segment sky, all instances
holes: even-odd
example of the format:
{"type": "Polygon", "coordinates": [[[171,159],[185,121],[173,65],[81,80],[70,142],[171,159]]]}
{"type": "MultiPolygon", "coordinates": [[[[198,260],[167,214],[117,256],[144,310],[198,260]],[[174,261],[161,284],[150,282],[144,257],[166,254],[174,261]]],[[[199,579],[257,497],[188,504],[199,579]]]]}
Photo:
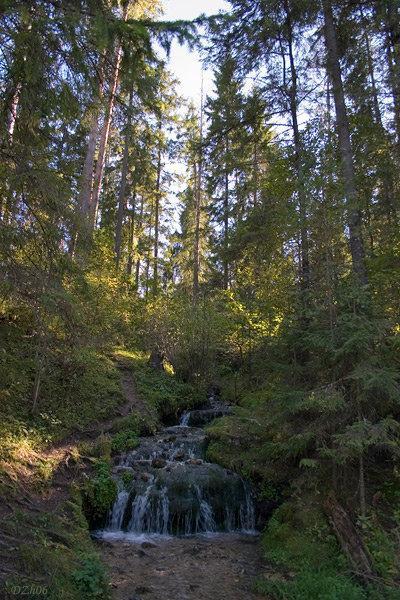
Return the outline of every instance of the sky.
{"type": "MultiPolygon", "coordinates": [[[[193,100],[196,106],[200,105],[202,70],[202,66],[197,52],[191,52],[186,46],[180,47],[178,43],[174,42],[172,48],[168,68],[180,82],[178,86],[178,93],[187,98],[193,100]]],[[[191,20],[197,17],[201,14],[211,15],[228,8],[228,3],[224,0],[163,0],[164,11],[163,20],[191,20]]],[[[213,78],[211,70],[204,73],[204,95],[211,94],[213,86],[212,81],[213,78]]]]}

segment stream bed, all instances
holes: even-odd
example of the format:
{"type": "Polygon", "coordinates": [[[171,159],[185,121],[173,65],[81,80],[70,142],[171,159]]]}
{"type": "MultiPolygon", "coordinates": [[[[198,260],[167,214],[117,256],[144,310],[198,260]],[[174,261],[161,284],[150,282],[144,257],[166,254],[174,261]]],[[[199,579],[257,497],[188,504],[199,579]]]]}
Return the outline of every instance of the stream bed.
{"type": "Polygon", "coordinates": [[[93,533],[111,575],[114,598],[127,600],[148,600],[223,599],[238,600],[256,598],[251,591],[251,583],[257,572],[260,559],[255,521],[254,499],[251,486],[237,474],[205,460],[206,436],[203,427],[214,419],[229,413],[229,407],[211,399],[202,410],[194,410],[183,414],[179,425],[165,428],[155,436],[142,438],[137,448],[121,455],[113,466],[113,474],[118,486],[118,496],[109,514],[104,528],[93,533]]]}

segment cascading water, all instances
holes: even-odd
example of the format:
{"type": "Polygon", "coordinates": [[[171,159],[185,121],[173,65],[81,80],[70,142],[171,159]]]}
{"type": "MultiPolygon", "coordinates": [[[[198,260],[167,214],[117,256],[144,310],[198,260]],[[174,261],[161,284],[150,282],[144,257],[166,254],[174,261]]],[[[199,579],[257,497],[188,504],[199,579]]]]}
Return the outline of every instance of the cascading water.
{"type": "Polygon", "coordinates": [[[204,424],[221,415],[229,413],[229,408],[219,404],[204,409],[184,413],[178,426],[165,428],[162,432],[152,438],[143,438],[138,448],[121,456],[113,471],[120,491],[107,519],[106,528],[98,535],[141,535],[145,534],[172,535],[191,535],[195,534],[254,530],[255,518],[251,487],[240,476],[215,464],[209,463],[204,460],[206,438],[204,430],[192,424],[204,424]]]}
{"type": "Polygon", "coordinates": [[[182,427],[187,427],[189,424],[190,415],[190,411],[185,411],[182,415],[179,424],[182,427]]]}

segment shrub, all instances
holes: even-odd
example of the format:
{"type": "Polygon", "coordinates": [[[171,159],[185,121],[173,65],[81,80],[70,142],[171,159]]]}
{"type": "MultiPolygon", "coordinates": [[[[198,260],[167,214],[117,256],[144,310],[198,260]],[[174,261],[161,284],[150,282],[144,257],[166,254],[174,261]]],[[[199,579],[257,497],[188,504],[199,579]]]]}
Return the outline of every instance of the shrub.
{"type": "Polygon", "coordinates": [[[82,554],[78,557],[81,563],[80,567],[75,570],[72,574],[72,579],[79,593],[82,600],[90,600],[98,598],[105,600],[111,596],[108,590],[107,582],[103,568],[98,557],[93,554],[82,554]]]}
{"type": "Polygon", "coordinates": [[[122,431],[113,436],[111,444],[112,452],[118,453],[131,450],[135,448],[139,445],[139,441],[136,432],[128,431],[122,431]]]}
{"type": "Polygon", "coordinates": [[[103,519],[115,500],[117,493],[117,485],[111,477],[110,470],[110,465],[107,461],[99,459],[95,465],[95,476],[87,482],[83,489],[84,511],[90,524],[94,525],[103,519]]]}

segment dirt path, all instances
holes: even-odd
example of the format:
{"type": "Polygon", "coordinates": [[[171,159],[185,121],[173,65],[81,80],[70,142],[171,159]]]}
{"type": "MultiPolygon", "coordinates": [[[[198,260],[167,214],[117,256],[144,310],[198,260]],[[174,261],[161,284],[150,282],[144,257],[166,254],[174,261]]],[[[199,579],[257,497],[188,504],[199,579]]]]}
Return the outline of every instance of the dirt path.
{"type": "Polygon", "coordinates": [[[10,464],[9,475],[11,480],[18,483],[18,492],[10,503],[6,502],[0,503],[0,520],[9,516],[15,511],[15,503],[21,509],[40,511],[55,511],[59,505],[69,498],[71,484],[80,479],[82,473],[88,469],[88,465],[82,460],[76,464],[74,458],[79,443],[92,441],[102,433],[108,433],[112,428],[117,418],[126,416],[134,412],[145,415],[150,415],[151,411],[146,402],[136,394],[134,376],[130,367],[130,363],[121,356],[115,355],[115,364],[120,371],[121,383],[125,402],[115,409],[114,415],[103,421],[93,421],[82,431],[75,431],[65,438],[53,444],[40,452],[30,451],[29,460],[15,465],[10,464]],[[38,466],[46,462],[52,472],[50,483],[45,489],[34,487],[38,466]]]}
{"type": "Polygon", "coordinates": [[[245,536],[237,534],[226,534],[211,538],[200,537],[186,538],[176,538],[139,543],[123,541],[99,541],[98,546],[111,578],[112,592],[114,600],[256,600],[267,599],[252,592],[253,579],[262,571],[262,561],[258,538],[254,536],[245,536]]]}

